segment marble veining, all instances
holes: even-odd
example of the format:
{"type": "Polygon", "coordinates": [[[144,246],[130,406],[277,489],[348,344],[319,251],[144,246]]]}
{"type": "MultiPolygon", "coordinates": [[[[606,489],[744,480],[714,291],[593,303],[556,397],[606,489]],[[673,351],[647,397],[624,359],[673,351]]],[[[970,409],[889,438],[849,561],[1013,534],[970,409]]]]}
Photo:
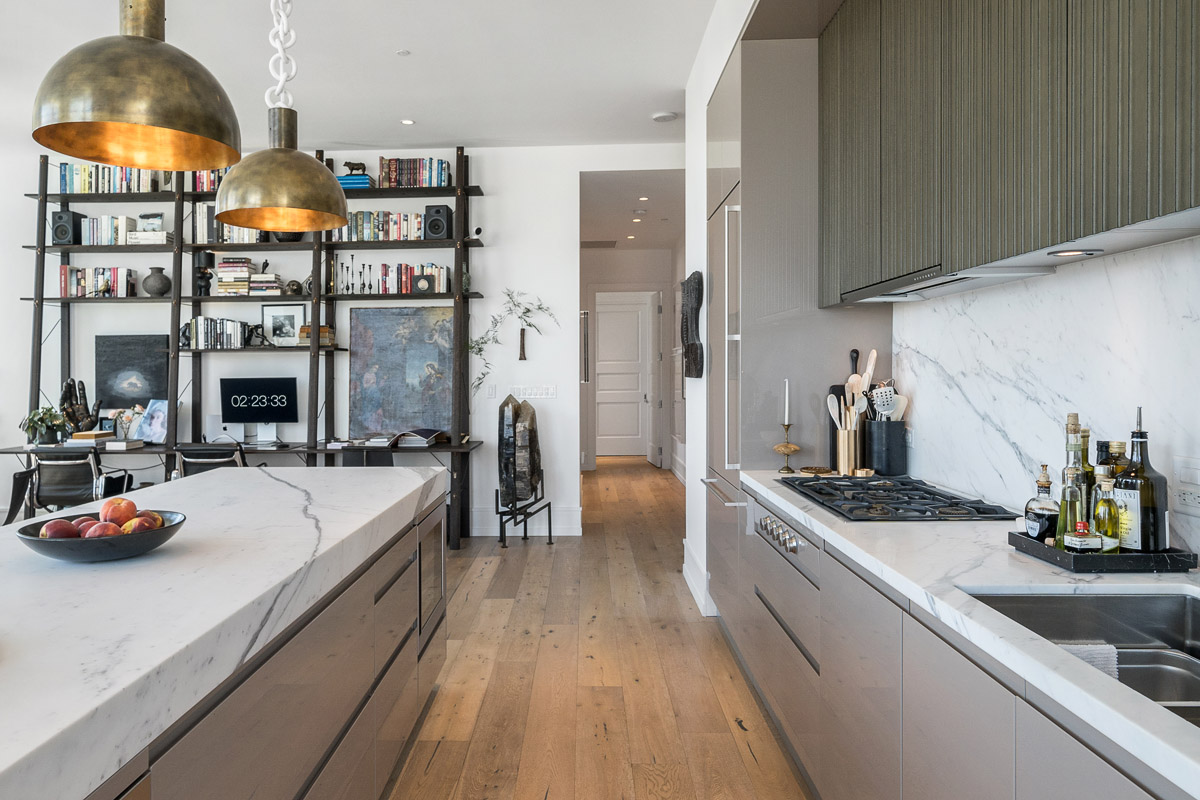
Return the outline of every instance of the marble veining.
{"type": "MultiPolygon", "coordinates": [[[[1171,478],[1174,454],[1200,457],[1200,429],[1195,410],[1200,383],[1194,350],[1200,334],[1200,238],[1193,238],[1061,267],[1056,275],[895,307],[893,317],[893,362],[897,386],[912,400],[907,418],[914,436],[908,464],[913,475],[1019,510],[1035,490],[1034,480],[1040,463],[1049,463],[1052,476],[1060,475],[1065,457],[1063,428],[1067,412],[1077,410],[1095,439],[1129,439],[1138,405],[1144,406],[1144,427],[1150,432],[1151,464],[1171,478]]],[[[1200,550],[1200,518],[1172,513],[1172,544],[1200,550]]]]}
{"type": "Polygon", "coordinates": [[[139,507],[181,510],[189,517],[180,533],[161,548],[137,559],[96,564],[70,564],[40,557],[17,540],[10,525],[0,541],[0,721],[0,798],[51,797],[82,799],[370,557],[446,489],[446,472],[440,467],[352,469],[267,468],[214,471],[130,493],[139,507]]]}
{"type": "Polygon", "coordinates": [[[848,522],[777,482],[778,474],[772,471],[742,472],[742,484],[780,511],[807,526],[828,543],[933,616],[1192,796],[1200,799],[1200,729],[973,598],[969,593],[1187,593],[1200,597],[1200,574],[1194,571],[1186,574],[1072,574],[1016,551],[1007,544],[1007,531],[1015,525],[1011,521],[935,523],[909,522],[848,522]]]}

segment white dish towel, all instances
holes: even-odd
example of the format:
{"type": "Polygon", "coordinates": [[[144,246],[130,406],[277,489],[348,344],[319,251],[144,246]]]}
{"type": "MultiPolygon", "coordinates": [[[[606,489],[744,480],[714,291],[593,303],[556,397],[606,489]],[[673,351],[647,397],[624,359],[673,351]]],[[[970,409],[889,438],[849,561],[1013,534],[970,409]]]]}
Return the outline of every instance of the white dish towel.
{"type": "Polygon", "coordinates": [[[1105,673],[1114,679],[1118,678],[1118,652],[1115,646],[1102,643],[1079,642],[1075,643],[1059,643],[1064,650],[1105,673]]]}

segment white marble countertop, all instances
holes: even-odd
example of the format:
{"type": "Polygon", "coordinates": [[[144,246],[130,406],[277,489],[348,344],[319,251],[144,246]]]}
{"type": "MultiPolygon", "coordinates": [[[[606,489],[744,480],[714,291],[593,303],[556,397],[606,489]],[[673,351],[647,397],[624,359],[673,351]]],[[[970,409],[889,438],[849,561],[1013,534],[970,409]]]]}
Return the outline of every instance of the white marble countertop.
{"type": "Polygon", "coordinates": [[[742,485],[814,531],[842,553],[932,615],[1191,796],[1200,798],[1200,729],[970,596],[970,593],[1187,593],[1200,597],[1200,575],[1196,572],[1166,574],[1073,574],[1015,551],[1007,542],[1007,531],[1015,529],[1013,521],[934,523],[849,522],[777,482],[780,475],[772,471],[743,471],[742,485]]]}
{"type": "Polygon", "coordinates": [[[78,565],[50,559],[33,552],[14,535],[18,524],[0,530],[0,781],[0,798],[46,798],[82,800],[274,637],[356,569],[445,490],[445,469],[433,467],[349,469],[295,468],[222,469],[129,493],[140,508],[176,510],[188,515],[182,530],[158,549],[135,559],[78,565]]]}

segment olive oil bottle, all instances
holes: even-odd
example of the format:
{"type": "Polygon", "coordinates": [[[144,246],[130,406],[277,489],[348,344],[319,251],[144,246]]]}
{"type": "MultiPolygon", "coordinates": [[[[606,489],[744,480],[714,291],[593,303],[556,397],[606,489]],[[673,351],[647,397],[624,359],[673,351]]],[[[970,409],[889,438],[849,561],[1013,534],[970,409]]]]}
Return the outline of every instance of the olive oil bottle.
{"type": "Polygon", "coordinates": [[[1155,552],[1169,548],[1167,479],[1150,465],[1148,451],[1148,435],[1142,428],[1142,410],[1139,406],[1137,414],[1137,429],[1131,433],[1129,466],[1116,477],[1114,495],[1120,518],[1120,544],[1122,551],[1155,552]]]}
{"type": "Polygon", "coordinates": [[[1059,549],[1066,549],[1066,540],[1075,533],[1079,522],[1086,523],[1087,517],[1083,500],[1081,470],[1077,467],[1071,466],[1066,468],[1065,473],[1055,542],[1055,546],[1059,549]]]}
{"type": "Polygon", "coordinates": [[[1122,441],[1112,441],[1108,443],[1108,455],[1102,460],[1098,462],[1098,467],[1102,466],[1106,468],[1107,475],[1115,480],[1125,468],[1127,468],[1130,462],[1126,454],[1126,443],[1122,441]]]}
{"type": "Polygon", "coordinates": [[[1120,539],[1120,522],[1118,508],[1113,496],[1114,482],[1111,477],[1104,477],[1098,480],[1095,500],[1092,511],[1092,529],[1102,540],[1101,552],[1106,554],[1119,552],[1120,539]]]}
{"type": "Polygon", "coordinates": [[[1080,430],[1081,444],[1081,482],[1083,490],[1084,508],[1090,512],[1094,495],[1094,490],[1096,479],[1094,466],[1089,462],[1090,440],[1090,429],[1083,426],[1080,430]]]}

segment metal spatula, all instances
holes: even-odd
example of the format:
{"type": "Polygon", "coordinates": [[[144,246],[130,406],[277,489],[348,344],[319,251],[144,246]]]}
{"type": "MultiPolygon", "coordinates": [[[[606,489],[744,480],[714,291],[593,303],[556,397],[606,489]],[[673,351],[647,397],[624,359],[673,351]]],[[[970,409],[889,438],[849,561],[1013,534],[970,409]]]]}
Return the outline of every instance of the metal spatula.
{"type": "Polygon", "coordinates": [[[891,414],[896,409],[895,389],[891,387],[882,387],[873,390],[871,393],[871,398],[873,402],[881,420],[890,420],[891,414]]]}

